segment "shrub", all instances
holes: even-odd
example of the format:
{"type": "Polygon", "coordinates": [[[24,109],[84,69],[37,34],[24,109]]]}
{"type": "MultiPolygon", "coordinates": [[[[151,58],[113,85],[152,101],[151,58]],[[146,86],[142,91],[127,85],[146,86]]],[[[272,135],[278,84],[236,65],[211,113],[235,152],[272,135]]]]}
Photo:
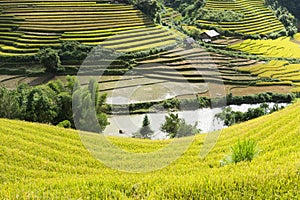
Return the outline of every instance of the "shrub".
{"type": "Polygon", "coordinates": [[[69,120],[65,120],[56,125],[59,127],[66,128],[71,128],[71,122],[69,120]]]}
{"type": "Polygon", "coordinates": [[[232,163],[236,163],[244,161],[252,161],[254,157],[258,155],[259,154],[259,150],[258,150],[256,141],[255,141],[251,139],[249,139],[242,141],[238,140],[238,142],[234,145],[231,148],[231,155],[227,157],[221,161],[221,165],[224,165],[232,163]]]}
{"type": "Polygon", "coordinates": [[[49,48],[47,48],[39,51],[37,55],[37,58],[40,62],[46,69],[46,72],[55,73],[56,73],[58,69],[61,65],[60,57],[59,56],[57,51],[53,49],[49,48]]]}

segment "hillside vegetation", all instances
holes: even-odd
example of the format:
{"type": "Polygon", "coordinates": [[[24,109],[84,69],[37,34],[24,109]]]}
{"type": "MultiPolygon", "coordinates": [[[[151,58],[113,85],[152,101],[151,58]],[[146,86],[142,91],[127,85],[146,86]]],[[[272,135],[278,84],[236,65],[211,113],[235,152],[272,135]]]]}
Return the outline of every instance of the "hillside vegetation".
{"type": "MultiPolygon", "coordinates": [[[[298,0],[276,0],[280,3],[279,4],[285,7],[294,15],[298,18],[299,21],[300,19],[300,1],[298,0]]],[[[271,1],[275,1],[273,0],[268,0],[271,1]]]]}
{"type": "MultiPolygon", "coordinates": [[[[84,147],[77,132],[50,126],[19,121],[13,121],[4,119],[0,119],[0,199],[23,199],[84,199],[107,198],[130,199],[212,199],[216,198],[225,199],[273,199],[277,198],[286,199],[300,199],[300,147],[299,143],[300,137],[300,101],[279,112],[238,125],[223,130],[217,144],[205,159],[198,157],[206,135],[197,135],[189,149],[175,162],[161,170],[145,174],[134,174],[116,171],[108,168],[92,157],[84,147]],[[231,164],[221,167],[220,160],[230,153],[230,147],[239,140],[252,139],[256,141],[261,152],[252,162],[243,162],[236,164],[231,164]]],[[[114,144],[119,145],[125,150],[133,152],[150,152],[160,148],[169,143],[169,141],[152,141],[133,139],[109,138],[114,144]]]]}

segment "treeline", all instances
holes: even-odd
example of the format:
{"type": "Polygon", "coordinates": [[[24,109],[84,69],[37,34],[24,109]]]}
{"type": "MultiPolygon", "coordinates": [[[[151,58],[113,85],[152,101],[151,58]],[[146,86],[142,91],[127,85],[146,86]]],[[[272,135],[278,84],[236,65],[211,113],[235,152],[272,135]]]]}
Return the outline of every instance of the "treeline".
{"type": "Polygon", "coordinates": [[[266,103],[262,103],[258,108],[250,108],[245,112],[237,111],[233,111],[230,107],[226,108],[220,113],[216,115],[216,117],[224,121],[224,123],[226,126],[230,126],[235,124],[243,122],[263,116],[280,110],[284,108],[282,105],[281,108],[278,104],[274,104],[274,106],[270,106],[266,103]]]}
{"type": "Polygon", "coordinates": [[[197,1],[191,0],[165,0],[165,5],[166,5],[173,8],[173,9],[177,10],[182,14],[184,21],[188,23],[192,22],[199,16],[200,10],[201,9],[205,6],[206,2],[205,0],[195,0],[197,1]]]}
{"type": "MultiPolygon", "coordinates": [[[[288,11],[292,11],[290,10],[288,10],[285,5],[289,5],[287,4],[282,3],[285,2],[293,2],[291,1],[285,1],[283,0],[280,4],[279,2],[281,1],[273,0],[266,0],[265,2],[267,6],[268,6],[274,11],[276,16],[279,20],[285,27],[286,31],[285,33],[281,33],[281,35],[285,34],[286,35],[292,36],[298,32],[297,23],[297,19],[288,11]],[[283,5],[285,6],[282,6],[283,5]]],[[[298,2],[298,10],[300,1],[298,0],[298,1],[296,0],[295,2],[298,2]]],[[[290,6],[289,7],[289,9],[293,9],[290,6]]]]}
{"type": "Polygon", "coordinates": [[[161,111],[195,110],[196,109],[208,107],[220,107],[226,105],[256,104],[261,103],[271,102],[280,103],[291,103],[295,99],[300,97],[300,94],[296,94],[292,93],[288,94],[283,94],[267,92],[258,94],[241,96],[234,96],[231,94],[226,95],[225,97],[215,98],[211,98],[198,96],[195,98],[181,99],[173,98],[158,102],[154,102],[136,103],[128,105],[110,105],[108,112],[116,114],[121,114],[134,113],[138,114],[139,113],[143,113],[161,111]]]}
{"type": "Polygon", "coordinates": [[[300,19],[300,0],[265,0],[268,2],[278,2],[281,6],[286,7],[299,21],[300,19]]]}
{"type": "Polygon", "coordinates": [[[26,84],[21,84],[15,90],[10,90],[5,87],[0,87],[0,118],[16,119],[62,126],[66,128],[73,128],[78,127],[83,130],[90,131],[95,131],[97,130],[92,123],[100,124],[101,130],[102,130],[109,124],[105,112],[107,108],[105,104],[106,95],[98,96],[98,83],[94,80],[90,80],[87,86],[81,87],[75,77],[67,76],[67,80],[65,84],[61,80],[52,81],[47,84],[35,87],[31,87],[26,84]],[[90,115],[94,114],[95,109],[97,117],[97,122],[88,120],[90,115]],[[72,110],[72,102],[75,107],[72,110]]]}
{"type": "Polygon", "coordinates": [[[202,8],[201,10],[200,8],[196,17],[197,19],[201,19],[213,21],[218,22],[236,22],[241,20],[245,17],[244,16],[243,14],[239,12],[235,12],[231,10],[216,10],[206,9],[202,8]]]}
{"type": "Polygon", "coordinates": [[[134,7],[140,10],[146,15],[153,21],[160,24],[161,18],[160,14],[164,8],[163,4],[161,1],[157,0],[123,0],[123,2],[132,5],[134,5],[134,7]]]}

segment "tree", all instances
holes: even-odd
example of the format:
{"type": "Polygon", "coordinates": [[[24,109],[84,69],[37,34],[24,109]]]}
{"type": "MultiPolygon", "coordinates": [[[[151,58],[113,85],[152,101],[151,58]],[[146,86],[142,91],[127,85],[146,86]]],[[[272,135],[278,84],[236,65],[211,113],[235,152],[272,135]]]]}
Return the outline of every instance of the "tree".
{"type": "Polygon", "coordinates": [[[46,68],[46,72],[54,73],[55,74],[61,66],[61,63],[59,55],[57,51],[53,49],[49,48],[44,48],[46,49],[42,49],[38,52],[37,57],[41,64],[46,68]]]}
{"type": "Polygon", "coordinates": [[[139,131],[139,132],[143,138],[150,138],[150,136],[154,133],[152,129],[151,131],[150,124],[150,122],[147,115],[146,114],[143,120],[142,127],[139,131]]]}
{"type": "Polygon", "coordinates": [[[56,124],[62,121],[67,120],[72,124],[72,127],[74,127],[73,117],[72,104],[72,96],[66,92],[60,92],[62,93],[58,94],[57,101],[57,115],[56,119],[54,123],[56,124]]]}
{"type": "Polygon", "coordinates": [[[156,21],[158,23],[160,22],[160,18],[159,11],[160,13],[162,9],[162,5],[156,0],[137,0],[135,4],[135,6],[143,12],[152,20],[156,21]]]}
{"type": "Polygon", "coordinates": [[[167,133],[170,138],[180,137],[184,137],[194,135],[200,132],[199,128],[198,130],[197,127],[197,123],[193,124],[195,125],[190,125],[186,123],[184,119],[180,119],[178,115],[179,114],[176,114],[170,113],[168,117],[167,115],[165,118],[165,122],[161,125],[161,129],[162,131],[167,133]]]}
{"type": "Polygon", "coordinates": [[[165,121],[161,126],[161,131],[165,132],[172,138],[176,137],[179,127],[179,124],[180,120],[178,114],[175,114],[171,113],[167,116],[165,116],[165,121]]]}
{"type": "Polygon", "coordinates": [[[60,58],[65,61],[67,60],[68,61],[74,63],[74,62],[77,63],[81,61],[86,58],[89,52],[91,51],[92,47],[79,43],[81,42],[75,41],[63,41],[61,47],[61,48],[58,53],[59,53],[60,58]]]}
{"type": "Polygon", "coordinates": [[[74,121],[77,127],[76,128],[86,131],[95,132],[102,132],[109,123],[107,117],[105,113],[101,111],[99,103],[98,99],[101,100],[101,104],[104,104],[106,96],[107,95],[103,95],[99,98],[98,97],[98,84],[93,80],[91,80],[87,87],[81,88],[76,89],[73,94],[73,115],[74,121]]]}
{"type": "Polygon", "coordinates": [[[21,113],[20,106],[18,102],[17,95],[15,91],[10,91],[6,88],[5,87],[1,87],[0,90],[0,116],[1,118],[5,118],[14,119],[20,117],[21,113]]]}
{"type": "Polygon", "coordinates": [[[55,92],[52,91],[49,87],[45,86],[40,86],[32,89],[29,93],[27,99],[26,112],[25,119],[29,121],[45,123],[53,123],[53,122],[57,115],[57,109],[56,111],[57,105],[56,107],[57,104],[55,92]]]}
{"type": "Polygon", "coordinates": [[[176,135],[174,136],[177,137],[185,137],[194,135],[200,133],[200,131],[201,130],[197,129],[197,123],[196,123],[193,125],[187,124],[184,119],[181,119],[179,123],[179,127],[176,135]]]}

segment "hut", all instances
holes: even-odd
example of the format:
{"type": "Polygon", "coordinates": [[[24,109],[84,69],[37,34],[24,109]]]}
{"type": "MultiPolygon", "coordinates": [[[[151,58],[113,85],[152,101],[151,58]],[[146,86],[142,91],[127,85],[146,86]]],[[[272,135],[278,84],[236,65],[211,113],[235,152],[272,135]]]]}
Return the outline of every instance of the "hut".
{"type": "Polygon", "coordinates": [[[214,30],[208,30],[206,31],[201,34],[200,35],[201,40],[205,42],[210,42],[219,38],[220,38],[221,35],[216,31],[214,30]]]}
{"type": "Polygon", "coordinates": [[[195,40],[193,39],[195,38],[189,37],[185,39],[184,42],[185,46],[188,48],[192,48],[197,44],[195,40]]]}

